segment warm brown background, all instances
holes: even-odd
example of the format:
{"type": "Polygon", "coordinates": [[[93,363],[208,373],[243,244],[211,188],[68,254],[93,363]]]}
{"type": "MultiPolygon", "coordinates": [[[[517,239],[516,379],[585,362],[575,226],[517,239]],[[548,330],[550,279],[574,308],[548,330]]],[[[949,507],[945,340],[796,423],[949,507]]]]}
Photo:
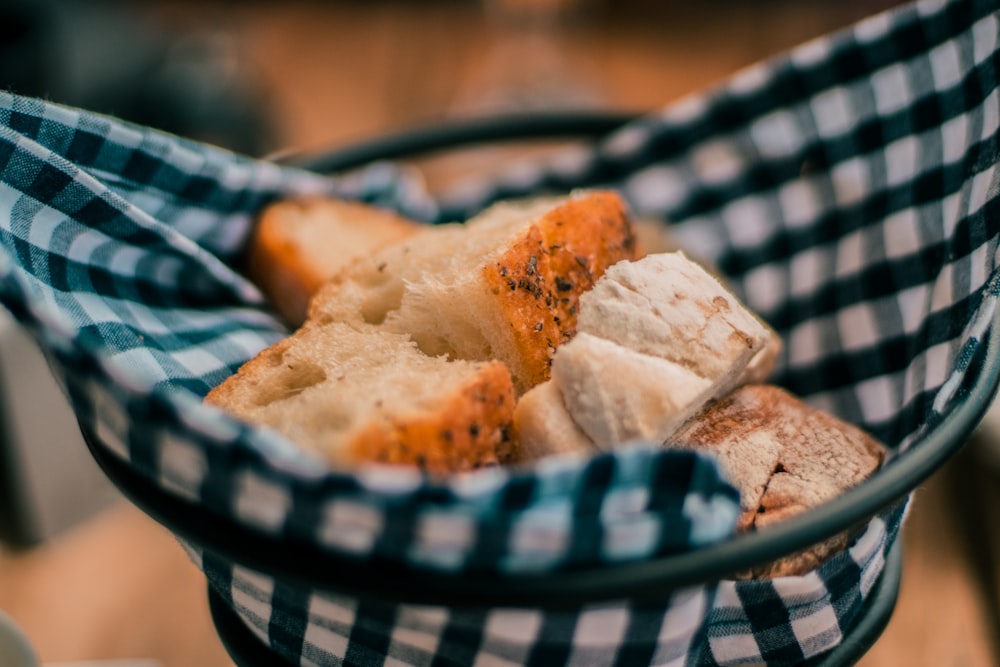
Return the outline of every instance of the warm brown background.
{"type": "MultiPolygon", "coordinates": [[[[273,149],[309,150],[339,146],[391,131],[479,111],[470,101],[488,99],[486,84],[505,81],[502,64],[518,61],[500,43],[521,34],[485,25],[477,4],[416,2],[145,3],[141,9],[152,25],[182,32],[211,30],[225,36],[238,57],[238,69],[264,93],[266,114],[274,123],[273,149]]],[[[151,657],[166,667],[219,667],[230,664],[215,636],[207,613],[203,579],[168,533],[123,501],[41,546],[25,553],[0,553],[0,606],[21,623],[45,661],[151,657]]],[[[687,93],[703,89],[741,67],[849,23],[877,8],[874,2],[703,2],[629,2],[596,7],[590,18],[548,35],[544,41],[566,56],[558,75],[586,81],[600,107],[636,111],[655,109],[687,93]]],[[[995,615],[997,561],[977,567],[982,540],[967,540],[966,534],[982,535],[985,520],[978,505],[959,505],[953,488],[965,488],[979,466],[963,461],[953,463],[918,490],[905,532],[905,567],[901,599],[888,630],[862,664],[866,667],[902,665],[984,667],[1000,664],[995,615]]],[[[522,76],[517,84],[532,92],[530,103],[552,105],[552,99],[522,76]]]]}

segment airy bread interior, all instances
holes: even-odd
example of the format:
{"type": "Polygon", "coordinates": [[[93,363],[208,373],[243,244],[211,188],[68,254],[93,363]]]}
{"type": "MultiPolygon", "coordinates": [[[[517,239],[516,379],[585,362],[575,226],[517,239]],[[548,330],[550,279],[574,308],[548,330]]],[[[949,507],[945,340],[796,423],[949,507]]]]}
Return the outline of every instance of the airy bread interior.
{"type": "Polygon", "coordinates": [[[415,464],[439,472],[467,469],[504,462],[510,455],[508,432],[514,408],[514,394],[508,371],[500,362],[451,361],[423,354],[407,336],[339,323],[307,326],[261,353],[205,397],[207,402],[223,407],[250,422],[278,430],[300,446],[336,464],[352,465],[360,461],[415,464]]]}
{"type": "Polygon", "coordinates": [[[560,348],[554,360],[552,384],[558,387],[568,411],[580,428],[599,449],[606,450],[633,440],[663,442],[713,397],[716,387],[713,382],[670,360],[637,352],[607,340],[580,331],[573,340],[560,348]]]}
{"type": "MultiPolygon", "coordinates": [[[[612,192],[584,191],[567,196],[498,203],[466,223],[423,227],[383,214],[315,202],[271,209],[256,237],[261,245],[254,267],[271,274],[265,283],[291,316],[302,318],[301,295],[313,295],[306,321],[293,335],[260,353],[205,399],[256,424],[276,429],[303,447],[341,466],[367,461],[411,464],[440,473],[564,454],[588,455],[636,440],[711,453],[741,494],[740,531],[764,527],[827,501],[872,474],[883,461],[884,448],[861,430],[813,408],[767,382],[782,348],[781,339],[714,276],[677,250],[642,256],[622,200],[612,192]],[[343,213],[362,214],[368,224],[343,221],[317,226],[318,216],[335,217],[343,213]],[[335,242],[353,249],[331,253],[320,246],[335,242]]],[[[847,533],[747,574],[773,576],[805,572],[846,543],[847,533]]]]}
{"type": "Polygon", "coordinates": [[[580,330],[611,341],[631,350],[663,358],[690,369],[699,376],[709,378],[734,378],[749,364],[751,357],[766,346],[771,337],[767,328],[709,273],[679,251],[648,256],[637,262],[623,262],[615,266],[581,299],[580,330]]]}
{"type": "MultiPolygon", "coordinates": [[[[276,429],[304,448],[344,466],[364,460],[414,464],[433,471],[455,471],[509,461],[513,452],[510,440],[515,397],[548,378],[552,351],[575,334],[578,299],[613,262],[634,256],[635,241],[622,199],[610,192],[579,192],[572,195],[497,204],[467,223],[423,228],[374,252],[355,254],[313,296],[307,320],[293,335],[262,352],[209,394],[206,400],[256,424],[276,429]]],[[[322,243],[328,230],[316,231],[317,210],[329,211],[315,201],[298,212],[271,208],[271,216],[301,215],[301,225],[285,231],[296,243],[322,243]]],[[[299,279],[315,273],[304,264],[293,272],[299,279]]],[[[393,224],[375,216],[377,226],[393,224]]],[[[277,257],[272,243],[268,256],[277,257]]]]}

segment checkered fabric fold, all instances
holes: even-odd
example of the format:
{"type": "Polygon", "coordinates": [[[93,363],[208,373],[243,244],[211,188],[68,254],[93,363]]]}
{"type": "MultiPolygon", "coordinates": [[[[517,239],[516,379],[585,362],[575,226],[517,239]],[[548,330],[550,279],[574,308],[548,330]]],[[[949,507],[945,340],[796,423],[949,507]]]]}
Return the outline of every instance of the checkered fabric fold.
{"type": "MultiPolygon", "coordinates": [[[[371,466],[355,471],[331,470],[272,432],[246,426],[201,403],[201,396],[259,350],[287,334],[255,288],[235,271],[256,211],[272,198],[322,192],[382,204],[429,223],[468,217],[496,199],[596,185],[620,189],[638,215],[663,221],[681,247],[721,268],[744,299],[779,331],[787,343],[776,380],[813,403],[868,429],[897,452],[920,447],[927,433],[961,402],[1000,295],[997,250],[1000,2],[934,0],[901,7],[742,72],[721,86],[638,120],[599,144],[519,166],[499,178],[433,201],[403,167],[378,163],[349,176],[326,177],[251,159],[87,112],[0,92],[0,301],[37,337],[87,433],[150,485],[216,513],[251,531],[308,543],[334,554],[394,561],[441,572],[517,573],[635,561],[697,549],[732,535],[737,495],[710,458],[637,444],[588,460],[550,460],[524,471],[492,469],[440,481],[409,470],[371,466]]],[[[296,585],[221,559],[195,544],[183,545],[214,587],[254,632],[277,653],[302,665],[794,665],[836,646],[853,625],[906,516],[906,502],[872,517],[847,549],[803,577],[704,584],[677,591],[658,604],[600,603],[574,611],[463,609],[378,603],[296,585]]]]}

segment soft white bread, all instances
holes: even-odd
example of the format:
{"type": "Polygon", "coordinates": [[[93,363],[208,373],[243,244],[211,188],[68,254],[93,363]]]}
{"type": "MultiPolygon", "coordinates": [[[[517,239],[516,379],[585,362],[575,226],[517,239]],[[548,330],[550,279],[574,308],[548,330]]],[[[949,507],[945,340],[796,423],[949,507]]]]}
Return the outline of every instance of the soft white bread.
{"type": "MultiPolygon", "coordinates": [[[[885,448],[862,430],[827,413],[813,408],[783,389],[769,385],[748,385],[735,390],[711,405],[671,439],[670,447],[705,451],[717,457],[725,475],[741,493],[740,528],[744,530],[764,528],[828,501],[872,475],[881,465],[885,456],[885,448]]],[[[804,573],[814,568],[827,557],[845,546],[851,534],[844,533],[826,542],[757,569],[749,575],[769,577],[804,573]]]]}
{"type": "Polygon", "coordinates": [[[715,383],[670,360],[640,353],[580,331],[573,340],[559,348],[554,360],[551,383],[557,387],[573,420],[598,448],[604,450],[638,439],[662,443],[714,396],[715,383]]]}
{"type": "MultiPolygon", "coordinates": [[[[650,254],[672,253],[682,251],[670,234],[669,227],[662,220],[634,219],[632,224],[637,237],[637,258],[650,254]]],[[[743,374],[736,384],[764,383],[772,375],[783,348],[782,338],[765,322],[759,319],[760,325],[767,329],[769,337],[766,346],[753,356],[743,374]]],[[[723,278],[719,276],[715,269],[702,260],[693,259],[697,266],[712,275],[727,291],[731,291],[723,278]]],[[[758,317],[750,310],[746,310],[751,316],[758,317]]]]}
{"type": "MultiPolygon", "coordinates": [[[[293,441],[341,466],[365,460],[414,464],[433,471],[453,471],[510,461],[515,388],[508,365],[516,374],[522,392],[548,376],[552,349],[574,335],[579,296],[615,261],[635,256],[635,241],[621,198],[609,192],[582,192],[569,196],[497,205],[468,223],[424,228],[375,252],[358,255],[334,274],[314,296],[306,322],[293,335],[258,355],[207,396],[206,400],[249,421],[278,430],[293,441]]],[[[313,206],[325,208],[330,202],[313,203],[303,215],[301,235],[284,227],[285,239],[318,241],[313,206]]],[[[313,275],[301,252],[292,259],[273,251],[268,257],[287,259],[296,278],[313,275]]],[[[329,261],[329,248],[314,248],[311,259],[329,261]]],[[[303,292],[304,279],[295,288],[303,292]]]]}
{"type": "Polygon", "coordinates": [[[336,321],[377,325],[388,331],[409,334],[425,353],[472,360],[497,359],[509,366],[519,395],[548,378],[553,351],[575,334],[579,299],[612,264],[635,256],[635,239],[623,202],[617,194],[605,191],[585,191],[566,196],[496,204],[463,225],[442,225],[367,257],[359,258],[324,285],[311,304],[309,318],[318,322],[336,321]]]}
{"type": "Polygon", "coordinates": [[[262,211],[247,248],[245,264],[248,277],[258,285],[281,316],[293,327],[301,324],[306,317],[309,300],[321,285],[355,257],[366,255],[425,230],[426,226],[381,208],[361,203],[325,197],[310,197],[278,201],[269,205],[262,211]]]}
{"type": "MultiPolygon", "coordinates": [[[[591,290],[581,295],[577,336],[560,347],[553,357],[552,380],[574,422],[600,450],[640,439],[662,444],[707,403],[741,383],[769,372],[780,346],[775,333],[748,310],[710,274],[679,252],[649,255],[634,261],[622,261],[610,267],[591,290]]],[[[545,449],[535,446],[531,451],[542,455],[545,449]]]]}
{"type": "Polygon", "coordinates": [[[766,326],[742,305],[736,297],[708,272],[680,252],[649,255],[636,262],[624,262],[615,266],[582,298],[578,326],[579,330],[614,342],[628,349],[666,359],[690,369],[699,376],[732,386],[756,354],[767,347],[772,335],[766,326]]]}
{"type": "Polygon", "coordinates": [[[434,472],[458,471],[505,462],[511,453],[508,432],[511,425],[515,398],[508,370],[499,362],[452,361],[423,354],[408,337],[367,327],[360,328],[338,323],[305,326],[291,336],[263,351],[210,393],[205,400],[255,424],[275,429],[308,451],[313,451],[336,465],[352,465],[362,461],[413,464],[434,472]]]}
{"type": "Polygon", "coordinates": [[[515,408],[512,439],[515,444],[514,461],[532,461],[548,455],[563,455],[567,454],[592,455],[599,452],[593,441],[580,429],[567,410],[561,393],[552,381],[539,384],[520,397],[515,408]]]}

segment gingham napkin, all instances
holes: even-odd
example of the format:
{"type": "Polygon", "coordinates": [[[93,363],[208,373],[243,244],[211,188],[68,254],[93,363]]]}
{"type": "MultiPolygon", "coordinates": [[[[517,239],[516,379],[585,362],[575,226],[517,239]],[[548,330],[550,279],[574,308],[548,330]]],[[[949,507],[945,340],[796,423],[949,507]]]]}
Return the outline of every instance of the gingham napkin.
{"type": "MultiPolygon", "coordinates": [[[[41,343],[84,428],[105,448],[152,484],[258,532],[304,540],[332,553],[372,556],[445,572],[534,572],[638,560],[697,548],[729,537],[735,520],[736,496],[710,459],[637,444],[587,461],[555,460],[525,471],[491,469],[441,482],[404,470],[374,467],[354,472],[327,469],[273,433],[247,427],[201,404],[199,397],[257,351],[285,334],[255,288],[233,270],[256,211],[270,198],[321,191],[376,202],[429,222],[466,217],[499,198],[596,185],[620,188],[638,214],[668,221],[681,246],[721,267],[746,301],[780,332],[787,344],[777,381],[825,409],[865,427],[897,451],[920,447],[926,432],[964,399],[961,387],[990,324],[997,299],[997,134],[1000,118],[996,65],[1000,9],[995,2],[959,0],[908,5],[749,69],[720,87],[639,120],[597,146],[563,154],[551,164],[534,163],[480,187],[434,202],[392,165],[376,165],[349,177],[329,178],[249,159],[93,114],[0,93],[0,299],[41,343]]],[[[210,582],[254,632],[277,653],[303,665],[680,665],[795,664],[835,646],[853,625],[905,516],[905,503],[872,518],[848,549],[806,576],[694,586],[656,604],[604,603],[567,613],[524,609],[464,609],[373,603],[280,581],[185,545],[210,582]]]]}

